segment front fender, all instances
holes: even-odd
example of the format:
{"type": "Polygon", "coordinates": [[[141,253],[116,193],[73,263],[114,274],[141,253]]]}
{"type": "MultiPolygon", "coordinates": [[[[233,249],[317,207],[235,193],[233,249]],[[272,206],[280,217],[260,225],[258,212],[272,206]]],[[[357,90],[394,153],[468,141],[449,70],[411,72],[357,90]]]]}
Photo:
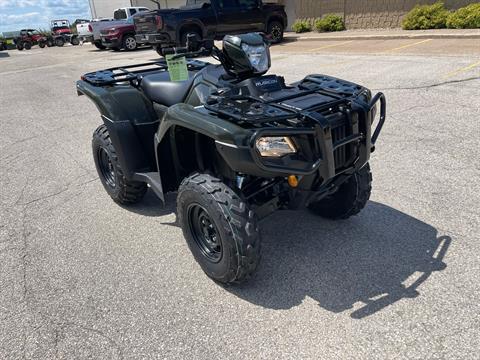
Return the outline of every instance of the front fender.
{"type": "MultiPolygon", "coordinates": [[[[238,172],[247,173],[253,175],[267,177],[274,175],[273,173],[263,170],[256,165],[251,155],[251,146],[250,141],[255,131],[243,128],[230,121],[226,120],[214,115],[210,115],[207,111],[194,108],[193,106],[185,104],[178,104],[169,108],[160,124],[158,131],[155,138],[155,148],[158,150],[163,139],[169,134],[169,130],[177,126],[185,128],[201,134],[215,141],[216,148],[218,152],[232,170],[238,172]]],[[[157,163],[161,158],[162,154],[157,151],[157,163]]],[[[156,166],[160,169],[160,163],[156,166]]]]}
{"type": "Polygon", "coordinates": [[[198,110],[190,105],[181,103],[170,107],[167,111],[160,125],[156,136],[159,144],[165,135],[172,126],[180,126],[202,134],[216,141],[228,143],[233,145],[242,146],[247,145],[246,140],[249,139],[253,132],[243,128],[231,122],[198,110]]]}

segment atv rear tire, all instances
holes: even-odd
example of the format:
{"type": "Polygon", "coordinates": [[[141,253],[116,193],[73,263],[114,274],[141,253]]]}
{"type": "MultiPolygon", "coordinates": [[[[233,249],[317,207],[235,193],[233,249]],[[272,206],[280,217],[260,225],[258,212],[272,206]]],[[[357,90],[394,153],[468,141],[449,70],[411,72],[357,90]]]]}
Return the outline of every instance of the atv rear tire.
{"type": "Polygon", "coordinates": [[[256,269],[260,258],[260,237],[255,213],[249,209],[248,204],[230,188],[220,180],[208,174],[195,173],[183,180],[178,190],[177,203],[177,211],[178,221],[182,228],[184,236],[190,249],[196,260],[207,275],[218,282],[225,283],[240,283],[248,279],[256,269]]]}
{"type": "Polygon", "coordinates": [[[142,182],[130,181],[124,177],[124,173],[119,163],[115,149],[112,143],[107,129],[105,125],[100,125],[93,134],[92,145],[93,155],[97,171],[100,179],[105,189],[114,201],[121,204],[131,204],[139,202],[144,196],[147,190],[147,184],[142,182]]]}
{"type": "Polygon", "coordinates": [[[71,40],[71,44],[74,46],[78,46],[80,43],[80,39],[79,41],[78,37],[72,37],[71,40]]]}
{"type": "Polygon", "coordinates": [[[45,48],[46,44],[45,42],[39,42],[39,44],[38,44],[40,48],[43,48],[41,49],[45,48]]]}
{"type": "Polygon", "coordinates": [[[371,193],[372,174],[368,163],[365,166],[353,174],[347,181],[343,183],[335,193],[309,205],[309,209],[316,214],[329,219],[346,219],[359,213],[364,208],[368,201],[371,193]]]}
{"type": "Polygon", "coordinates": [[[24,47],[22,43],[17,43],[16,46],[17,50],[21,51],[24,50],[24,47]]]}
{"type": "Polygon", "coordinates": [[[47,47],[53,47],[54,45],[54,44],[53,40],[49,39],[46,43],[47,47]]]}
{"type": "Polygon", "coordinates": [[[55,39],[55,45],[59,47],[63,47],[65,42],[64,41],[62,38],[59,38],[55,39]]]}
{"type": "Polygon", "coordinates": [[[27,41],[27,43],[26,41],[23,45],[25,50],[30,50],[32,47],[32,43],[27,41]]]}

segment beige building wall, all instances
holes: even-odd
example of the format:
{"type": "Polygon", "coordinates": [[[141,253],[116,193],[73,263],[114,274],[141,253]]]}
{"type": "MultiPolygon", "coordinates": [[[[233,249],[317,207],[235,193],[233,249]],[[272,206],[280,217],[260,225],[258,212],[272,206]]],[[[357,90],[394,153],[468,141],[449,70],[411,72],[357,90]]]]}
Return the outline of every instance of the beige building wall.
{"type": "MultiPolygon", "coordinates": [[[[158,3],[160,4],[160,8],[178,8],[185,5],[186,4],[186,0],[159,0],[158,3]]],[[[150,0],[131,0],[132,4],[135,4],[132,6],[144,6],[151,9],[155,9],[159,6],[154,2],[150,0]]]]}
{"type": "Polygon", "coordinates": [[[114,9],[131,6],[130,0],[89,0],[90,7],[92,16],[92,18],[112,18],[114,9]]]}
{"type": "MultiPolygon", "coordinates": [[[[281,0],[282,3],[286,5],[290,26],[297,19],[312,19],[320,17],[328,13],[334,13],[344,17],[346,27],[350,29],[363,28],[393,28],[401,26],[401,22],[405,14],[409,11],[417,4],[433,4],[439,0],[281,0]],[[288,8],[292,9],[289,13],[288,8]]],[[[456,9],[467,5],[476,1],[472,0],[444,0],[445,6],[450,9],[456,9]]]]}

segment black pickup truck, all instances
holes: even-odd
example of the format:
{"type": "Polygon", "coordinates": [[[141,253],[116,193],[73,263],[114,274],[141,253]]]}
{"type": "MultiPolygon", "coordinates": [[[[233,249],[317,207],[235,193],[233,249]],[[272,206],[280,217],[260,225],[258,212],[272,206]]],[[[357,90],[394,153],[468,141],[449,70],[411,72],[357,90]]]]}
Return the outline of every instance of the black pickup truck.
{"type": "Polygon", "coordinates": [[[264,32],[269,35],[273,43],[280,42],[283,38],[284,29],[287,25],[287,16],[283,5],[264,3],[260,0],[187,0],[185,6],[178,9],[163,9],[146,12],[134,16],[134,20],[137,42],[152,44],[160,55],[164,54],[161,49],[174,46],[184,46],[188,36],[192,34],[201,39],[220,39],[227,34],[237,34],[251,32],[264,32]]]}

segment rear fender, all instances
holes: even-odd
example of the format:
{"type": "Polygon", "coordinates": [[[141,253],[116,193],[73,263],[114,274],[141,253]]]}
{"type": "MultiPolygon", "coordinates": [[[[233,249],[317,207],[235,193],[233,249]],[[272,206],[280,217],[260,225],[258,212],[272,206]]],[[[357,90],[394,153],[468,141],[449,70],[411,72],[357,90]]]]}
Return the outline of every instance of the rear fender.
{"type": "Polygon", "coordinates": [[[86,95],[96,105],[107,128],[113,145],[118,155],[118,159],[127,179],[132,179],[135,172],[148,172],[156,170],[153,140],[159,122],[151,103],[140,91],[129,85],[118,85],[107,87],[94,86],[84,81],[77,81],[77,91],[79,95],[86,95]]]}

